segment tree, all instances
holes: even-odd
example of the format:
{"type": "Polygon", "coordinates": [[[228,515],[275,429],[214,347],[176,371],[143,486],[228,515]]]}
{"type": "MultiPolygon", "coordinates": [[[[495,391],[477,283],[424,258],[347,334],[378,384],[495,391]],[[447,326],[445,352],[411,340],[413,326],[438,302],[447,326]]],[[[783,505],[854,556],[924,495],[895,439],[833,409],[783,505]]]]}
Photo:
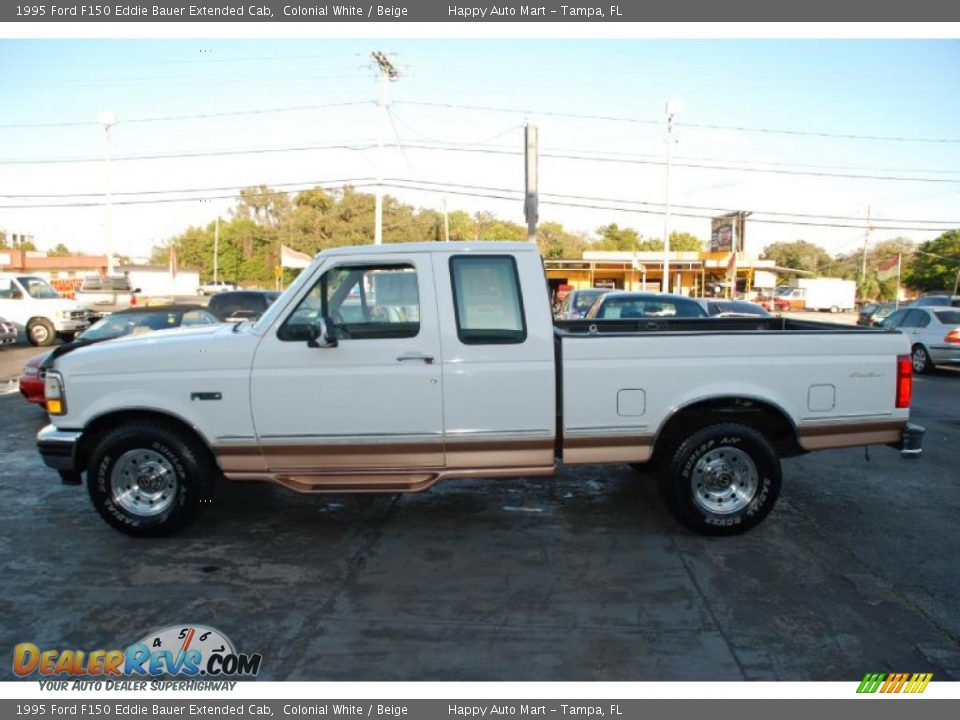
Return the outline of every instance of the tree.
{"type": "Polygon", "coordinates": [[[762,255],[763,259],[773,260],[778,266],[798,270],[818,272],[832,265],[832,259],[825,249],[817,245],[804,240],[796,240],[791,242],[776,242],[764,248],[762,255]]]}
{"type": "Polygon", "coordinates": [[[47,252],[48,257],[70,257],[73,253],[62,243],[58,243],[53,249],[47,252]]]}
{"type": "Polygon", "coordinates": [[[584,235],[567,232],[560,223],[552,222],[544,222],[539,225],[537,232],[537,243],[542,256],[548,259],[578,259],[582,258],[583,251],[588,247],[588,243],[584,235]]]}
{"type": "Polygon", "coordinates": [[[596,250],[607,251],[632,252],[640,250],[641,236],[637,231],[631,228],[620,228],[616,222],[611,224],[599,227],[596,232],[600,239],[593,245],[596,250]]]}
{"type": "Polygon", "coordinates": [[[263,184],[259,186],[242,189],[240,193],[240,200],[233,212],[235,218],[251,218],[258,224],[273,227],[277,227],[290,209],[290,201],[286,193],[273,190],[263,184]]]}
{"type": "Polygon", "coordinates": [[[671,252],[702,252],[704,248],[704,242],[692,234],[684,232],[671,232],[670,236],[671,252]]]}
{"type": "Polygon", "coordinates": [[[926,291],[945,290],[952,292],[956,285],[960,264],[960,230],[951,230],[930,241],[923,243],[918,247],[909,269],[904,278],[907,285],[915,290],[926,291]]]}

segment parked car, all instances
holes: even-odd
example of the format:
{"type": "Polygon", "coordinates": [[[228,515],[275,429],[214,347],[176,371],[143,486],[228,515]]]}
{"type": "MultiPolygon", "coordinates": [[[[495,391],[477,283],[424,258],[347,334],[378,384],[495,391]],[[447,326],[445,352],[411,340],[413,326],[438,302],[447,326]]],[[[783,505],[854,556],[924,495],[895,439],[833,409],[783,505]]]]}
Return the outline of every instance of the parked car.
{"type": "Polygon", "coordinates": [[[756,303],[744,300],[710,299],[703,299],[700,301],[711,317],[770,317],[770,313],[762,307],[756,303]]]}
{"type": "Polygon", "coordinates": [[[142,537],[169,535],[185,527],[228,482],[263,481],[306,493],[415,492],[450,478],[551,476],[560,464],[654,464],[667,509],[686,527],[711,536],[741,533],[759,524],[773,508],[781,490],[781,458],[828,448],[892,444],[906,457],[920,456],[923,430],[908,424],[912,377],[907,339],[898,332],[770,318],[731,318],[719,323],[690,298],[610,293],[597,301],[607,307],[655,313],[661,322],[554,321],[540,257],[532,243],[427,243],[335,248],[322,251],[257,323],[176,330],[68,350],[51,361],[44,390],[51,421],[36,437],[41,458],[68,484],[80,484],[86,474],[88,495],[102,519],[119,531],[142,537]],[[342,312],[359,297],[361,313],[342,312]]]}
{"type": "Polygon", "coordinates": [[[650,318],[689,318],[708,317],[708,313],[697,300],[678,295],[621,291],[613,291],[598,297],[586,315],[586,319],[627,319],[650,318]]]}
{"type": "MultiPolygon", "coordinates": [[[[168,305],[154,308],[143,307],[117,311],[96,322],[76,340],[74,344],[90,344],[129,335],[144,333],[183,326],[212,325],[220,322],[214,315],[204,308],[193,305],[168,305]]],[[[19,391],[28,402],[44,405],[44,388],[45,372],[42,367],[45,362],[53,351],[47,351],[28,360],[19,379],[19,391]]]]}
{"type": "Polygon", "coordinates": [[[960,295],[938,294],[922,295],[908,304],[909,307],[960,307],[960,295]]]}
{"type": "Polygon", "coordinates": [[[137,305],[140,288],[133,288],[128,277],[123,275],[104,277],[97,275],[83,277],[80,288],[75,295],[75,299],[90,308],[92,319],[98,319],[116,311],[137,305]]]}
{"type": "Polygon", "coordinates": [[[18,331],[16,327],[13,323],[6,320],[2,317],[0,317],[0,347],[15,344],[18,336],[18,331]]]}
{"type": "Polygon", "coordinates": [[[221,281],[211,281],[200,286],[197,291],[197,295],[204,296],[215,295],[224,292],[237,290],[237,287],[235,283],[219,280],[221,281]]]}
{"type": "Polygon", "coordinates": [[[877,325],[897,309],[899,304],[891,302],[889,303],[870,303],[862,307],[857,320],[857,324],[863,326],[870,326],[877,325]]]}
{"type": "Polygon", "coordinates": [[[765,310],[772,313],[778,313],[788,311],[791,309],[790,301],[785,298],[773,296],[765,296],[758,298],[757,303],[765,310]]]}
{"type": "Polygon", "coordinates": [[[220,293],[211,298],[206,308],[222,322],[237,322],[258,319],[269,306],[279,297],[280,293],[275,291],[247,290],[239,290],[220,293]]]}
{"type": "Polygon", "coordinates": [[[896,329],[909,336],[911,347],[911,359],[914,372],[925,373],[930,371],[937,365],[960,365],[960,308],[949,306],[933,307],[911,307],[903,308],[893,313],[883,320],[880,326],[887,329],[896,329]]]}
{"type": "Polygon", "coordinates": [[[90,325],[89,309],[77,301],[64,298],[52,288],[45,279],[35,276],[6,273],[0,273],[0,314],[20,330],[25,330],[30,344],[37,346],[50,346],[59,337],[68,342],[90,325]]]}
{"type": "Polygon", "coordinates": [[[558,319],[574,319],[583,318],[597,298],[609,292],[609,289],[597,288],[592,288],[588,289],[576,289],[569,292],[564,298],[555,316],[558,319]]]}

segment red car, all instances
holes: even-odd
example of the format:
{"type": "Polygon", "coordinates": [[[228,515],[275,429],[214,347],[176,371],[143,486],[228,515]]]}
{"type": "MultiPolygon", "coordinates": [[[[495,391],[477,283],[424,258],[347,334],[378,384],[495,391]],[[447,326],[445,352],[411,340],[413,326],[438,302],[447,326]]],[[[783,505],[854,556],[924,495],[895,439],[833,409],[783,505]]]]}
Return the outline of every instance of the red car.
{"type": "Polygon", "coordinates": [[[790,310],[790,304],[788,300],[775,297],[761,297],[756,301],[761,307],[769,312],[782,312],[790,310]]]}
{"type": "MultiPolygon", "coordinates": [[[[219,324],[219,320],[203,307],[191,305],[167,305],[163,306],[133,308],[113,313],[101,319],[84,332],[78,342],[107,340],[127,335],[185,326],[219,324]]],[[[25,400],[45,407],[45,372],[41,367],[51,351],[33,357],[27,362],[19,379],[19,389],[25,400]]]]}

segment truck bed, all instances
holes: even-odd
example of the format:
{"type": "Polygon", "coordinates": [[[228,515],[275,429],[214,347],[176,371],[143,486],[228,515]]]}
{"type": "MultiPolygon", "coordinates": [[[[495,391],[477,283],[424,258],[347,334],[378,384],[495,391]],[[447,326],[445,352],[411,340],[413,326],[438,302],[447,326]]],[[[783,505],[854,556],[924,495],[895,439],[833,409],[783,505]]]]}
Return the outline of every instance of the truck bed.
{"type": "Polygon", "coordinates": [[[685,413],[688,422],[736,420],[745,412],[767,412],[769,422],[782,428],[784,438],[797,441],[793,448],[780,448],[785,453],[825,448],[894,441],[908,418],[908,410],[894,410],[898,355],[910,353],[907,338],[895,331],[779,317],[764,318],[638,319],[605,321],[577,320],[555,322],[563,460],[568,463],[598,462],[601,457],[627,462],[649,461],[658,436],[671,419],[685,413]]]}

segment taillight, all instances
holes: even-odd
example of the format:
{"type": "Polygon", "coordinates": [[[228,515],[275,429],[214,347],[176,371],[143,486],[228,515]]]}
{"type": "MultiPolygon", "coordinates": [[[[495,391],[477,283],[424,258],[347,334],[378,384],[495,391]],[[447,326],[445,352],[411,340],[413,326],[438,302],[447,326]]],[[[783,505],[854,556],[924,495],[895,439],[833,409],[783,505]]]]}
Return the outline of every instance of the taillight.
{"type": "Polygon", "coordinates": [[[950,330],[944,338],[944,342],[949,343],[960,343],[960,328],[950,330]]]}
{"type": "Polygon", "coordinates": [[[897,364],[896,397],[895,408],[910,408],[912,392],[912,364],[910,355],[897,355],[897,364]]]}
{"type": "Polygon", "coordinates": [[[130,306],[133,307],[137,306],[137,299],[136,295],[132,295],[131,297],[130,306]]]}

